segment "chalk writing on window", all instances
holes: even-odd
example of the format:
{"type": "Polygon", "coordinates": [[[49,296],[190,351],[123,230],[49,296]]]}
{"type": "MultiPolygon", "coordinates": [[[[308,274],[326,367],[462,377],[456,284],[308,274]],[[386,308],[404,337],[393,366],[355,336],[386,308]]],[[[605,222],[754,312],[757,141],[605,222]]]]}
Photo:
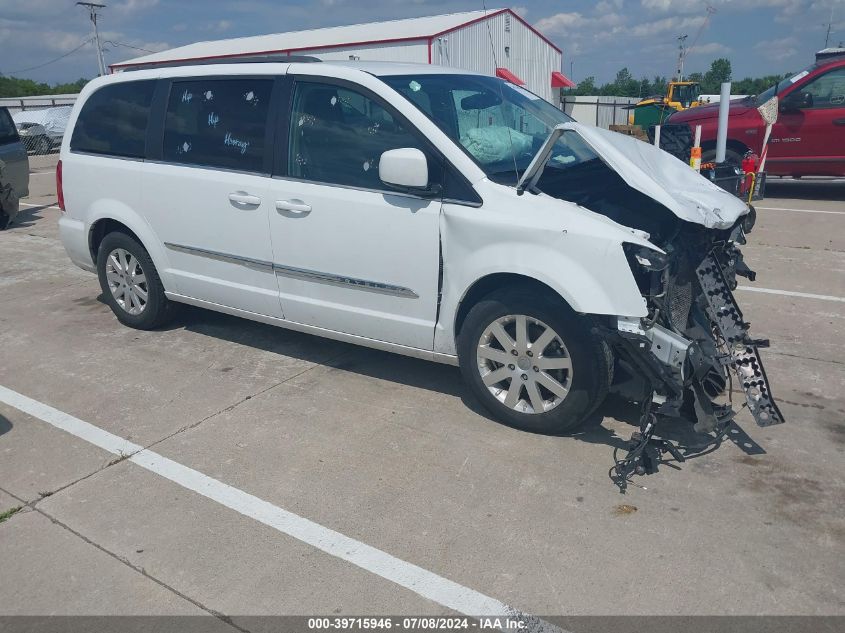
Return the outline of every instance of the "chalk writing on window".
{"type": "Polygon", "coordinates": [[[229,146],[233,146],[239,149],[241,154],[245,154],[250,144],[248,141],[241,140],[236,138],[229,132],[227,132],[224,138],[224,145],[229,146]]]}

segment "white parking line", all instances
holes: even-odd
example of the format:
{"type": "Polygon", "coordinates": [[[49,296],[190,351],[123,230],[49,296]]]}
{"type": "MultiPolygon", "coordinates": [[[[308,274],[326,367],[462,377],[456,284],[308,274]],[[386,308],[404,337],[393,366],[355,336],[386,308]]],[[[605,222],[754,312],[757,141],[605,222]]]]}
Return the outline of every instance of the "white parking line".
{"type": "Polygon", "coordinates": [[[333,556],[349,562],[447,608],[468,616],[492,616],[520,619],[526,623],[526,630],[553,632],[561,629],[478,592],[288,511],[140,446],[59,410],[0,385],[0,401],[113,454],[121,456],[151,472],[333,556]]]}
{"type": "Polygon", "coordinates": [[[783,290],[744,286],[738,286],[737,290],[756,292],[762,293],[796,297],[829,301],[840,302],[845,302],[845,298],[827,295],[814,294],[783,290]]]}
{"type": "Polygon", "coordinates": [[[60,210],[59,209],[59,207],[55,205],[52,205],[38,204],[21,202],[19,203],[21,206],[32,207],[47,208],[60,210]]]}
{"type": "Polygon", "coordinates": [[[816,210],[808,209],[791,208],[771,207],[767,207],[755,206],[756,209],[772,211],[783,211],[792,212],[811,213],[830,214],[841,215],[845,215],[845,211],[816,210]]]}

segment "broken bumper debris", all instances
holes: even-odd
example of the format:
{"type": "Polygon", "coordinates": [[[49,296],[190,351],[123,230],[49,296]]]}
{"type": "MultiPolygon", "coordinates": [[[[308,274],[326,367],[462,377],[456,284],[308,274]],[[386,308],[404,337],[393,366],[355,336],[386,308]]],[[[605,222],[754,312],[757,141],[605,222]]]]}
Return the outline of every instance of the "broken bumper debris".
{"type": "Polygon", "coordinates": [[[629,249],[629,260],[649,309],[649,316],[643,319],[619,317],[614,327],[605,328],[605,336],[615,350],[621,375],[614,388],[622,396],[644,404],[639,432],[632,436],[627,455],[613,466],[611,476],[623,492],[632,474],[655,473],[664,453],[670,453],[676,461],[682,461],[721,444],[735,416],[732,399],[735,385],[743,392],[750,412],[758,425],[767,426],[782,423],[784,419],[773,398],[758,349],[768,345],[768,341],[752,339],[746,322],[732,292],[738,274],[753,280],[756,275],[745,264],[737,244],[745,244],[745,230],[753,227],[753,211],[750,217],[720,235],[696,233],[667,246],[667,255],[654,257],[637,249],[629,249]],[[691,421],[699,439],[697,445],[685,446],[658,436],[658,428],[672,418],[691,421]]]}

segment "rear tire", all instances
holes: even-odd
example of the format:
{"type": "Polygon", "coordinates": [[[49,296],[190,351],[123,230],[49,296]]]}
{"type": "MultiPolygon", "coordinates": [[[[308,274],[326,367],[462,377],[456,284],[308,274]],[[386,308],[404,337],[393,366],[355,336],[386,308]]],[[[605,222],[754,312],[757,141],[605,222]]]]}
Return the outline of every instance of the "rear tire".
{"type": "Polygon", "coordinates": [[[40,137],[37,142],[35,148],[35,153],[39,155],[45,155],[49,153],[52,147],[52,144],[49,138],[45,136],[46,137],[40,137]]]}
{"type": "Polygon", "coordinates": [[[491,293],[471,308],[458,336],[459,363],[463,377],[483,406],[498,419],[510,426],[532,432],[547,434],[561,434],[575,429],[605,398],[611,381],[613,361],[608,347],[602,339],[592,332],[590,320],[573,312],[560,298],[539,295],[533,290],[510,288],[491,293]]]}
{"type": "Polygon", "coordinates": [[[99,247],[97,259],[97,270],[102,291],[106,301],[120,322],[135,329],[150,330],[162,325],[172,317],[173,305],[165,296],[163,284],[147,251],[132,237],[122,232],[111,232],[104,237],[99,247]]]}

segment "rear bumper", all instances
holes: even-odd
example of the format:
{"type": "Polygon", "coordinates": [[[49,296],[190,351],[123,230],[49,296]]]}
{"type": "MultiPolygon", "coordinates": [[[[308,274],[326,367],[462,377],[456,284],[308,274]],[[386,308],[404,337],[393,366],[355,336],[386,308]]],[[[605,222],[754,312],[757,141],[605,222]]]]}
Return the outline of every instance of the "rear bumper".
{"type": "Polygon", "coordinates": [[[72,262],[84,270],[91,272],[96,272],[96,267],[90,252],[88,237],[89,233],[88,229],[84,222],[63,215],[59,221],[59,232],[60,238],[65,249],[72,262]]]}

